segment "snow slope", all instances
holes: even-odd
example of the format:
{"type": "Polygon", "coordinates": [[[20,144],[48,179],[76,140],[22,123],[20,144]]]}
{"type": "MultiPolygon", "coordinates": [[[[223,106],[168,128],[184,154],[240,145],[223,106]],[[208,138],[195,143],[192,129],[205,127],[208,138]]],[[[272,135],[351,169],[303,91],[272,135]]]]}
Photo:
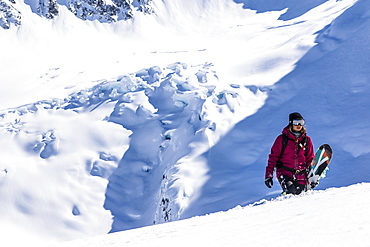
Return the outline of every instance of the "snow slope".
{"type": "Polygon", "coordinates": [[[141,246],[161,246],[168,244],[179,246],[266,246],[270,245],[277,246],[286,246],[287,242],[297,243],[301,246],[312,246],[325,244],[331,246],[368,246],[368,233],[370,229],[368,204],[369,200],[362,195],[370,193],[370,183],[364,183],[346,187],[328,189],[324,191],[314,191],[307,194],[295,197],[281,197],[271,200],[262,200],[244,207],[239,206],[225,212],[218,212],[205,216],[195,217],[190,219],[116,233],[105,236],[100,236],[88,239],[73,241],[55,245],[57,247],[88,247],[141,246]]]}
{"type": "MultiPolygon", "coordinates": [[[[245,202],[250,203],[258,199],[260,194],[268,193],[268,189],[260,182],[260,178],[264,173],[264,167],[271,144],[286,124],[288,114],[293,111],[301,112],[307,120],[308,133],[313,139],[314,147],[318,148],[322,143],[329,143],[333,147],[335,164],[330,169],[330,176],[322,181],[320,188],[326,188],[334,186],[344,186],[358,182],[369,181],[368,173],[369,169],[368,162],[369,158],[369,134],[366,123],[370,116],[370,112],[366,110],[366,105],[369,101],[368,95],[370,87],[368,82],[369,72],[367,68],[369,56],[366,41],[369,30],[369,20],[367,14],[370,7],[366,1],[360,1],[323,29],[318,35],[317,39],[318,45],[311,49],[297,64],[294,70],[288,74],[272,87],[269,96],[264,105],[257,113],[241,121],[206,154],[211,167],[224,168],[211,170],[215,171],[214,179],[210,178],[203,188],[205,192],[197,202],[204,212],[218,211],[221,203],[217,203],[217,209],[213,209],[212,198],[205,196],[220,187],[220,178],[229,173],[230,179],[223,183],[221,190],[225,210],[231,206],[231,202],[241,197],[240,192],[237,188],[245,188],[245,202]],[[246,191],[254,190],[252,195],[246,191]]],[[[194,214],[189,211],[189,215],[195,215],[199,213],[194,214]]]]}
{"type": "MultiPolygon", "coordinates": [[[[93,21],[82,21],[62,7],[56,20],[48,20],[32,13],[27,3],[16,2],[24,17],[22,26],[0,31],[0,47],[6,47],[0,60],[0,109],[1,149],[0,174],[0,228],[7,234],[1,239],[8,247],[27,243],[48,244],[162,223],[227,210],[279,195],[280,190],[276,184],[271,191],[262,182],[270,146],[285,125],[289,112],[298,111],[306,118],[308,131],[316,147],[325,142],[330,143],[334,150],[334,160],[326,177],[317,189],[345,186],[368,181],[369,139],[367,123],[370,118],[367,110],[369,83],[367,38],[369,30],[369,4],[367,0],[317,1],[301,4],[291,0],[277,1],[177,0],[173,1],[154,1],[155,15],[136,14],[134,19],[110,24],[93,21]]],[[[298,208],[303,197],[291,198],[298,208]]]]}

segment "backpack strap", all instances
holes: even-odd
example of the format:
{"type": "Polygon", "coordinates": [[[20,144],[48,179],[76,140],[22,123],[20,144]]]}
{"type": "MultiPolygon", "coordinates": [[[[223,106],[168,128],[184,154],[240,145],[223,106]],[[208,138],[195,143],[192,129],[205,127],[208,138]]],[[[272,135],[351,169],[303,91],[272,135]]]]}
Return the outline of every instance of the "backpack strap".
{"type": "Polygon", "coordinates": [[[304,150],[306,150],[307,138],[307,136],[303,136],[302,139],[302,140],[299,144],[300,147],[304,150]]]}
{"type": "Polygon", "coordinates": [[[276,167],[279,168],[283,167],[282,166],[282,164],[280,160],[284,152],[287,145],[288,140],[288,136],[287,135],[283,133],[282,136],[282,146],[281,151],[279,157],[277,161],[276,167]]]}

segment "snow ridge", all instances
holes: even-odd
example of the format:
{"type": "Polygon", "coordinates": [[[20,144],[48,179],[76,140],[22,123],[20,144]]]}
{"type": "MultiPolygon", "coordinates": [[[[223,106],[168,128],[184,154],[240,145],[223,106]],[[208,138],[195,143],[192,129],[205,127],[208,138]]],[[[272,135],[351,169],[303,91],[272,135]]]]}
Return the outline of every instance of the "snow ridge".
{"type": "Polygon", "coordinates": [[[219,87],[216,73],[211,70],[212,65],[208,64],[192,67],[182,63],[175,63],[167,67],[168,72],[163,73],[156,67],[142,71],[138,75],[151,86],[133,96],[138,103],[138,97],[148,97],[148,101],[157,112],[150,111],[141,105],[134,110],[126,106],[126,102],[118,102],[110,117],[110,121],[120,124],[125,128],[132,131],[130,147],[120,162],[119,166],[111,176],[106,195],[105,207],[111,211],[114,216],[112,232],[153,224],[176,220],[181,217],[181,213],[197,196],[197,192],[207,178],[207,167],[203,160],[198,157],[206,151],[234,124],[238,121],[241,115],[235,114],[245,107],[244,95],[251,92],[247,89],[242,90],[228,86],[219,87]],[[235,115],[234,121],[225,123],[225,115],[235,115]],[[218,118],[209,116],[209,112],[220,112],[218,118]]]}
{"type": "MultiPolygon", "coordinates": [[[[120,145],[104,149],[99,144],[93,152],[93,157],[84,162],[76,160],[73,169],[79,169],[85,178],[80,181],[78,176],[74,178],[80,187],[93,177],[99,177],[108,183],[105,198],[104,207],[111,212],[114,217],[112,232],[181,219],[182,212],[197,198],[199,188],[207,181],[207,164],[200,156],[216,143],[233,125],[252,112],[255,106],[250,104],[256,95],[260,98],[263,93],[253,92],[245,87],[218,83],[217,73],[212,70],[212,64],[204,64],[192,66],[182,63],[175,63],[163,68],[156,66],[110,80],[99,82],[96,86],[73,93],[64,99],[55,99],[45,100],[1,111],[0,129],[7,135],[15,136],[19,143],[28,143],[25,149],[33,155],[36,167],[38,158],[50,163],[58,161],[53,158],[64,154],[66,136],[56,127],[52,127],[49,123],[42,127],[35,127],[29,119],[38,115],[49,114],[61,116],[69,124],[73,126],[76,116],[94,116],[93,126],[84,126],[90,130],[89,139],[100,138],[94,129],[105,122],[123,128],[116,135],[130,139],[126,150],[120,145]],[[118,156],[124,154],[122,159],[118,156]]],[[[82,199],[73,202],[71,212],[74,216],[83,214],[81,208],[88,207],[82,199]]],[[[46,206],[53,202],[44,198],[46,206]]],[[[73,143],[73,138],[79,139],[78,135],[68,140],[73,143]]],[[[103,198],[105,189],[99,193],[103,198]]],[[[107,126],[105,131],[109,131],[111,127],[107,126]]],[[[87,155],[79,154],[82,158],[87,155]]],[[[57,169],[70,169],[61,167],[57,169]]]]}

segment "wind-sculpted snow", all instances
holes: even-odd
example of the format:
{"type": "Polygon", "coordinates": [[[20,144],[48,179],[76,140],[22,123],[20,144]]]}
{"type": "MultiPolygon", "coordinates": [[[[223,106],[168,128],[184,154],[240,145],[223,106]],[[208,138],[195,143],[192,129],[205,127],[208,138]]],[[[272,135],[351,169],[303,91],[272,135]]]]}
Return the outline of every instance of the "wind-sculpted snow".
{"type": "MultiPolygon", "coordinates": [[[[2,184],[13,183],[14,190],[11,196],[0,190],[0,194],[3,199],[3,207],[12,209],[12,201],[16,200],[16,209],[25,213],[25,222],[31,221],[34,216],[41,212],[60,216],[45,223],[66,232],[58,235],[74,236],[82,233],[85,224],[98,224],[95,229],[110,228],[110,214],[103,206],[113,214],[114,220],[111,232],[179,219],[182,213],[197,196],[197,191],[207,179],[207,164],[200,156],[217,142],[236,122],[255,111],[261,102],[253,104],[255,93],[261,96],[262,92],[253,93],[243,86],[219,84],[216,72],[212,70],[212,64],[193,66],[182,63],[174,63],[165,68],[153,67],[102,82],[93,87],[76,92],[63,99],[50,99],[2,111],[1,116],[0,129],[4,135],[3,141],[10,149],[17,150],[21,155],[8,164],[2,162],[0,170],[4,171],[2,184]],[[47,187],[40,190],[40,194],[25,201],[24,196],[31,187],[40,186],[45,178],[63,180],[64,188],[47,187]],[[24,178],[33,179],[32,186],[26,186],[24,178]],[[22,169],[23,166],[33,166],[34,174],[30,174],[28,169],[22,169]],[[52,210],[52,205],[59,204],[60,197],[65,197],[64,202],[52,210]],[[58,210],[67,210],[70,214],[59,214],[58,210]],[[74,188],[78,189],[84,195],[75,192],[74,188]],[[54,193],[53,197],[45,196],[54,193]],[[103,220],[105,227],[100,226],[103,220]]],[[[9,156],[4,159],[12,160],[9,156]]]]}

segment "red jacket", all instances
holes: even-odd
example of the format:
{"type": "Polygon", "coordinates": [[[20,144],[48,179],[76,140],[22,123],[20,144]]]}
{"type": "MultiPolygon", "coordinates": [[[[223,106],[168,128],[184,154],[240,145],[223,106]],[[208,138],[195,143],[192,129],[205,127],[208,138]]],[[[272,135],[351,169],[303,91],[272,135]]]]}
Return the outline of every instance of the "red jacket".
{"type": "MultiPolygon", "coordinates": [[[[303,133],[297,140],[296,136],[289,131],[288,127],[285,127],[282,132],[283,134],[287,135],[288,139],[286,147],[282,156],[280,160],[282,162],[283,166],[291,168],[295,170],[304,170],[309,167],[314,157],[314,152],[312,142],[310,137],[303,133]],[[304,149],[299,144],[303,142],[305,136],[306,138],[306,145],[304,149]]],[[[272,177],[279,157],[281,152],[282,147],[283,135],[279,135],[276,139],[271,149],[271,153],[269,155],[268,164],[266,168],[265,178],[272,177]]],[[[301,184],[306,184],[307,178],[307,173],[303,172],[292,174],[295,172],[283,168],[279,168],[276,172],[276,176],[279,177],[282,175],[286,175],[292,178],[296,178],[297,182],[301,184]]]]}

